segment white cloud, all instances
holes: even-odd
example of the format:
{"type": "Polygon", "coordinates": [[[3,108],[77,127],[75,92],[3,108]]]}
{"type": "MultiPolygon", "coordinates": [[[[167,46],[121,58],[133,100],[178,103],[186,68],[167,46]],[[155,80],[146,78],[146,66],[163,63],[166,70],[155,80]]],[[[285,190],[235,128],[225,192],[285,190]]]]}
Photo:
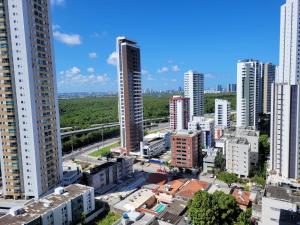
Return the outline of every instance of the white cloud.
{"type": "Polygon", "coordinates": [[[94,32],[91,36],[94,38],[101,38],[106,37],[108,33],[105,31],[101,31],[103,32],[98,33],[100,32],[94,32]]]}
{"type": "Polygon", "coordinates": [[[217,77],[213,74],[211,73],[208,73],[204,74],[204,77],[208,79],[214,79],[217,77]]]}
{"type": "Polygon", "coordinates": [[[175,66],[171,66],[173,67],[171,68],[173,72],[179,72],[180,70],[179,66],[177,65],[173,65],[175,66]]]}
{"type": "Polygon", "coordinates": [[[175,79],[171,79],[172,82],[177,82],[177,80],[175,79]]]}
{"type": "Polygon", "coordinates": [[[54,24],[52,26],[52,30],[58,30],[62,27],[60,25],[54,24]]]}
{"type": "Polygon", "coordinates": [[[97,53],[96,52],[93,52],[89,53],[89,58],[92,59],[96,59],[97,57],[97,53]]]}
{"type": "Polygon", "coordinates": [[[93,67],[89,67],[87,70],[88,73],[95,73],[95,69],[93,67]]]}
{"type": "Polygon", "coordinates": [[[76,34],[71,34],[63,33],[59,31],[58,32],[57,30],[53,32],[53,35],[56,40],[61,42],[67,45],[73,46],[74,45],[79,45],[83,42],[81,42],[81,38],[80,35],[76,34]]]}
{"type": "Polygon", "coordinates": [[[169,72],[169,68],[167,67],[163,67],[159,69],[156,71],[159,73],[164,73],[169,72]]]}
{"type": "Polygon", "coordinates": [[[150,73],[148,76],[147,74],[147,80],[151,81],[155,79],[154,78],[150,73]]]}
{"type": "Polygon", "coordinates": [[[82,74],[80,68],[76,67],[73,67],[69,69],[64,71],[62,71],[60,72],[60,76],[59,85],[70,84],[75,84],[79,85],[87,83],[95,84],[94,83],[102,84],[106,84],[106,83],[109,79],[108,75],[106,74],[97,74],[95,73],[95,69],[91,67],[87,69],[88,73],[89,74],[82,74]]]}
{"type": "Polygon", "coordinates": [[[107,62],[108,64],[116,66],[118,61],[118,56],[117,52],[114,52],[110,54],[107,60],[107,62]]]}
{"type": "Polygon", "coordinates": [[[51,0],[51,4],[54,5],[61,5],[65,4],[65,0],[51,0]]]}
{"type": "Polygon", "coordinates": [[[142,69],[141,74],[144,75],[148,75],[149,73],[149,71],[142,69]]]}

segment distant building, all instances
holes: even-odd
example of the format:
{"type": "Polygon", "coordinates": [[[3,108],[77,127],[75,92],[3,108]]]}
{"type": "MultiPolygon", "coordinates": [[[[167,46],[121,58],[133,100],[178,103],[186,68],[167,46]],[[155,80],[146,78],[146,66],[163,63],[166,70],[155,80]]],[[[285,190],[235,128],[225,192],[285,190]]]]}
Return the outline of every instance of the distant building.
{"type": "Polygon", "coordinates": [[[262,218],[261,225],[280,225],[299,224],[300,218],[299,207],[300,209],[300,201],[299,190],[293,189],[289,187],[274,186],[268,185],[270,186],[266,186],[264,194],[262,198],[262,218]]]}
{"type": "Polygon", "coordinates": [[[236,91],[236,84],[228,84],[227,91],[230,92],[235,93],[236,91]]]}
{"type": "Polygon", "coordinates": [[[261,63],[257,60],[248,59],[250,60],[242,60],[238,62],[237,67],[237,123],[237,127],[256,127],[258,123],[258,116],[262,111],[262,95],[261,91],[262,87],[261,76],[262,76],[261,63]]]}
{"type": "Polygon", "coordinates": [[[228,172],[233,173],[239,176],[240,177],[247,177],[249,176],[250,168],[251,168],[250,163],[250,147],[249,143],[246,138],[243,138],[229,137],[226,143],[226,169],[228,172]]]}
{"type": "Polygon", "coordinates": [[[275,81],[276,67],[277,66],[271,63],[266,63],[264,64],[263,65],[263,77],[262,81],[263,93],[263,113],[265,113],[266,114],[271,112],[271,96],[272,92],[271,89],[272,85],[275,81]]]}
{"type": "Polygon", "coordinates": [[[218,84],[216,88],[217,93],[218,92],[222,92],[223,90],[222,85],[220,84],[218,84]]]}
{"type": "Polygon", "coordinates": [[[191,120],[193,116],[203,116],[204,112],[204,74],[194,71],[190,70],[184,74],[184,97],[189,98],[190,102],[190,120],[191,120]]]}
{"type": "Polygon", "coordinates": [[[169,103],[170,117],[170,129],[179,131],[177,130],[187,129],[188,127],[188,123],[190,120],[190,105],[189,98],[187,98],[180,96],[174,96],[170,99],[169,103]]]}
{"type": "Polygon", "coordinates": [[[74,184],[64,188],[60,187],[55,189],[54,193],[51,194],[44,197],[39,200],[32,203],[28,204],[22,208],[11,208],[10,213],[0,218],[0,224],[15,225],[13,224],[36,225],[50,225],[77,224],[81,222],[82,216],[83,214],[87,215],[91,213],[95,210],[94,188],[78,184],[74,184]]]}
{"type": "Polygon", "coordinates": [[[85,184],[94,188],[95,188],[96,192],[97,192],[101,193],[106,191],[113,187],[113,185],[118,183],[122,179],[127,177],[133,174],[133,158],[127,157],[120,157],[115,160],[106,162],[102,163],[104,164],[97,165],[83,172],[84,176],[84,180],[85,184]]]}
{"type": "Polygon", "coordinates": [[[192,121],[188,123],[188,130],[191,131],[201,131],[201,146],[206,149],[209,148],[213,147],[214,143],[214,119],[211,119],[203,117],[193,117],[193,119],[192,121]]]}
{"type": "Polygon", "coordinates": [[[225,128],[230,127],[231,123],[230,120],[231,110],[231,106],[230,102],[226,100],[216,99],[215,100],[215,127],[220,127],[225,128]]]}
{"type": "Polygon", "coordinates": [[[180,131],[171,136],[171,162],[172,166],[179,168],[185,168],[189,169],[198,168],[200,165],[201,146],[200,141],[200,136],[201,132],[196,132],[180,131]]]}
{"type": "Polygon", "coordinates": [[[141,84],[141,72],[140,53],[140,49],[137,43],[124,37],[117,37],[117,47],[118,63],[117,67],[118,69],[119,91],[119,118],[120,124],[121,142],[121,146],[125,151],[125,153],[129,155],[130,152],[134,152],[139,151],[140,147],[140,143],[143,139],[143,102],[141,84]]]}
{"type": "Polygon", "coordinates": [[[222,127],[215,127],[214,138],[215,142],[221,138],[223,134],[223,130],[222,127]]]}

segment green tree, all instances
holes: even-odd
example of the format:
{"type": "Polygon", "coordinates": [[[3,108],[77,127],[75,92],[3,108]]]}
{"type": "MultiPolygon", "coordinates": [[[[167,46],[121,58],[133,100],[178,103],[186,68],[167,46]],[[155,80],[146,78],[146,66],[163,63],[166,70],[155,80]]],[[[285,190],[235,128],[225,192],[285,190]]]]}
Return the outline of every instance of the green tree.
{"type": "Polygon", "coordinates": [[[217,175],[217,179],[218,179],[224,182],[229,186],[227,187],[231,187],[232,184],[238,182],[238,177],[234,174],[226,172],[221,172],[217,175]]]}
{"type": "Polygon", "coordinates": [[[265,177],[260,176],[256,175],[252,178],[251,177],[251,181],[256,183],[257,184],[261,186],[264,186],[266,184],[266,180],[265,177]]]}
{"type": "Polygon", "coordinates": [[[245,210],[247,211],[242,211],[239,216],[238,215],[237,222],[233,225],[250,225],[252,224],[251,220],[252,210],[250,209],[245,210]]]}
{"type": "Polygon", "coordinates": [[[218,191],[213,194],[210,194],[204,191],[201,191],[196,193],[193,199],[189,202],[188,207],[188,213],[191,218],[193,225],[213,225],[217,224],[222,225],[230,225],[235,223],[241,211],[238,206],[234,198],[230,195],[218,191]]]}
{"type": "Polygon", "coordinates": [[[216,169],[218,169],[220,171],[224,171],[226,167],[226,161],[222,153],[222,151],[218,151],[215,158],[214,162],[216,169]]]}

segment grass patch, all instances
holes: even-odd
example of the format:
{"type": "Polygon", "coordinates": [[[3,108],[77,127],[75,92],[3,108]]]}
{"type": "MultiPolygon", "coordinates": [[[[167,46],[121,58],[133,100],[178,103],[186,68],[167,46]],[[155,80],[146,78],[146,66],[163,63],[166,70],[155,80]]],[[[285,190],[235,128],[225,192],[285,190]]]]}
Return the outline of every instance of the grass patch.
{"type": "Polygon", "coordinates": [[[100,150],[97,150],[89,154],[89,156],[95,157],[99,158],[97,157],[104,157],[110,154],[111,154],[110,149],[113,148],[118,147],[120,146],[120,142],[116,142],[116,143],[110,145],[99,149],[100,150]]]}
{"type": "Polygon", "coordinates": [[[112,212],[109,212],[104,218],[94,224],[99,225],[111,225],[116,222],[116,221],[120,219],[120,216],[112,212]]]}

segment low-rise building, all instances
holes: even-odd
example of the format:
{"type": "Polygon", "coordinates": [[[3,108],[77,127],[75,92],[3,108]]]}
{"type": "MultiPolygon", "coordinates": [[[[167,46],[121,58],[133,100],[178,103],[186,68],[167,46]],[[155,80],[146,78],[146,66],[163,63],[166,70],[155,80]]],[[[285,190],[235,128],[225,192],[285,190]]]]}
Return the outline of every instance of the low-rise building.
{"type": "Polygon", "coordinates": [[[188,124],[188,130],[194,132],[199,131],[197,132],[201,131],[201,144],[203,148],[207,149],[213,147],[214,143],[214,119],[202,117],[198,117],[194,116],[192,120],[188,124]]]}
{"type": "Polygon", "coordinates": [[[240,177],[247,177],[249,176],[250,168],[250,154],[251,148],[250,150],[250,145],[246,138],[241,138],[231,137],[227,139],[226,146],[226,170],[231,173],[233,173],[239,176],[240,177]]]}
{"type": "Polygon", "coordinates": [[[300,218],[300,194],[299,190],[292,189],[289,187],[274,186],[268,185],[270,186],[266,186],[264,194],[262,198],[262,218],[261,225],[282,225],[299,224],[300,218]]]}
{"type": "Polygon", "coordinates": [[[177,193],[176,196],[177,199],[181,199],[182,200],[187,201],[193,198],[196,192],[201,191],[207,191],[211,184],[206,182],[194,179],[190,179],[192,180],[188,180],[180,189],[177,193]]]}
{"type": "Polygon", "coordinates": [[[180,223],[181,221],[185,219],[185,214],[187,210],[187,202],[182,200],[178,200],[176,199],[170,204],[168,206],[164,212],[158,216],[158,224],[161,225],[176,225],[180,223]]]}
{"type": "Polygon", "coordinates": [[[67,187],[61,187],[55,189],[54,193],[48,195],[21,208],[11,208],[10,213],[0,218],[0,224],[13,225],[61,225],[76,224],[80,222],[83,214],[87,215],[95,210],[94,188],[78,184],[74,184],[67,187]]]}
{"type": "Polygon", "coordinates": [[[156,198],[161,202],[169,204],[173,202],[174,199],[176,194],[180,189],[187,181],[186,179],[177,179],[179,180],[175,180],[168,182],[168,183],[161,186],[160,187],[156,192],[156,198]]]}
{"type": "Polygon", "coordinates": [[[143,143],[142,141],[140,144],[140,152],[142,157],[147,158],[152,158],[157,156],[161,154],[165,151],[166,151],[167,145],[167,141],[164,135],[160,135],[159,133],[157,134],[150,134],[144,137],[143,143]]]}
{"type": "Polygon", "coordinates": [[[66,161],[68,162],[63,162],[63,184],[64,186],[68,186],[72,184],[79,183],[81,180],[83,176],[82,171],[82,169],[80,165],[71,161],[66,161]]]}
{"type": "Polygon", "coordinates": [[[236,188],[232,193],[231,195],[234,197],[238,205],[241,209],[245,211],[247,208],[251,207],[252,202],[251,199],[251,192],[243,191],[242,189],[236,188]]]}
{"type": "Polygon", "coordinates": [[[200,134],[202,134],[198,131],[193,131],[195,132],[183,130],[185,131],[180,131],[172,135],[171,140],[171,162],[172,166],[179,168],[185,168],[189,169],[198,168],[200,165],[201,148],[200,139],[200,134]]]}
{"type": "Polygon", "coordinates": [[[206,173],[213,173],[215,169],[215,159],[217,152],[213,150],[214,151],[207,151],[207,153],[205,157],[203,159],[203,172],[206,173]]]}
{"type": "Polygon", "coordinates": [[[95,165],[95,166],[83,172],[84,176],[84,180],[85,184],[89,186],[94,187],[97,192],[104,192],[119,182],[123,179],[133,174],[133,158],[129,157],[120,157],[114,160],[105,162],[99,165],[95,165]]]}

